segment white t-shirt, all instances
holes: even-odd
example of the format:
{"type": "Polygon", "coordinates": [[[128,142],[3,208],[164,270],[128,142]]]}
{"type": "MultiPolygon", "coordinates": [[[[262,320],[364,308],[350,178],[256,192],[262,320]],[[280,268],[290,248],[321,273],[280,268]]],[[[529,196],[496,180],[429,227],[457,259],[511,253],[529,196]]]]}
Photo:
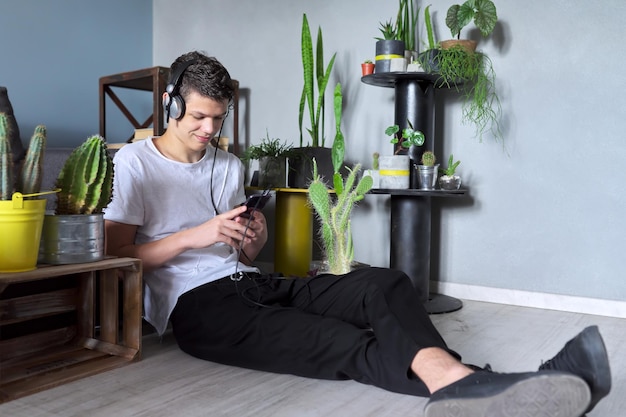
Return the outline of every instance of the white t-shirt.
{"type": "MultiPolygon", "coordinates": [[[[211,196],[211,190],[218,213],[226,212],[245,200],[244,184],[244,169],[240,160],[232,154],[209,146],[202,160],[195,163],[182,163],[168,159],[157,150],[151,138],[123,146],[115,155],[113,197],[104,214],[105,219],[138,226],[135,243],[140,244],[161,239],[176,232],[196,226],[210,219],[216,215],[211,196]]],[[[160,335],[165,331],[169,317],[180,295],[199,286],[239,271],[259,271],[237,261],[237,251],[226,244],[216,244],[206,248],[186,251],[155,270],[144,273],[144,312],[146,320],[154,326],[160,335]]]]}

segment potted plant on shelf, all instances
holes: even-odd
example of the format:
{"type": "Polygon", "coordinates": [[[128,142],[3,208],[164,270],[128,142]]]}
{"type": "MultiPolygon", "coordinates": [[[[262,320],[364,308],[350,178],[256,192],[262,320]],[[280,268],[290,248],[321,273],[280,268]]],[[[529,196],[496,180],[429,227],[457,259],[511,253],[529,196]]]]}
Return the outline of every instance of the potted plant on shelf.
{"type": "Polygon", "coordinates": [[[501,106],[495,87],[496,75],[490,58],[484,53],[475,51],[477,41],[469,41],[469,49],[465,40],[459,39],[461,30],[473,21],[483,36],[489,36],[494,30],[497,20],[497,15],[495,6],[491,0],[469,0],[461,5],[453,5],[447,10],[446,25],[450,28],[453,39],[446,41],[441,41],[433,52],[434,34],[431,39],[432,28],[429,7],[425,8],[425,22],[429,38],[429,52],[420,55],[420,61],[427,72],[432,72],[438,74],[437,85],[455,89],[462,96],[462,112],[463,122],[474,125],[476,135],[481,141],[485,132],[491,132],[496,139],[501,139],[499,121],[501,114],[501,106]]]}
{"type": "Polygon", "coordinates": [[[299,108],[300,148],[295,148],[289,159],[289,171],[288,178],[289,186],[295,188],[306,188],[307,183],[311,180],[312,170],[312,158],[316,159],[321,172],[328,176],[332,176],[332,165],[330,159],[330,149],[325,147],[325,93],[336,56],[335,52],[325,68],[324,63],[322,28],[318,27],[315,56],[313,52],[313,44],[307,16],[303,14],[301,38],[301,48],[304,82],[299,108]],[[310,121],[310,127],[306,128],[309,133],[311,141],[309,145],[305,146],[304,137],[304,124],[305,107],[308,113],[310,121]],[[315,92],[315,85],[317,85],[317,98],[315,92]]]}
{"type": "Polygon", "coordinates": [[[104,138],[98,135],[92,135],[71,153],[57,177],[56,186],[59,190],[56,195],[56,206],[54,214],[45,215],[41,244],[40,257],[42,262],[52,264],[66,264],[96,261],[104,258],[104,227],[103,210],[112,199],[113,175],[113,163],[104,138]]]}
{"type": "Polygon", "coordinates": [[[5,113],[0,113],[0,234],[2,238],[0,242],[0,272],[19,272],[31,270],[36,268],[38,250],[40,242],[46,203],[45,198],[33,199],[33,197],[41,195],[40,190],[42,178],[42,168],[46,139],[46,128],[42,125],[37,126],[31,138],[25,158],[20,167],[14,168],[15,159],[11,148],[9,120],[5,113]]]}
{"type": "Polygon", "coordinates": [[[287,159],[292,152],[293,146],[285,142],[281,142],[279,138],[270,138],[266,130],[266,136],[259,145],[254,145],[247,147],[241,157],[242,162],[248,164],[253,160],[259,160],[259,165],[258,186],[262,188],[280,188],[286,186],[286,173],[287,159]]]}
{"type": "Polygon", "coordinates": [[[364,76],[369,75],[374,73],[375,64],[370,60],[368,59],[361,63],[362,72],[362,76],[364,76]]]}
{"type": "Polygon", "coordinates": [[[448,160],[447,168],[443,169],[439,169],[442,175],[439,178],[439,185],[441,189],[446,190],[459,190],[461,183],[461,177],[456,174],[456,170],[461,161],[454,161],[453,154],[451,154],[448,160]]]}
{"type": "Polygon", "coordinates": [[[397,24],[390,20],[385,22],[381,22],[379,29],[383,37],[376,37],[375,52],[375,73],[384,73],[392,71],[391,65],[393,60],[404,60],[404,56],[405,46],[404,41],[399,38],[397,27],[397,24]]]}
{"type": "Polygon", "coordinates": [[[435,186],[437,179],[438,173],[438,169],[439,165],[435,164],[436,160],[435,154],[431,151],[425,151],[422,155],[421,160],[421,164],[416,165],[418,177],[419,189],[426,190],[433,190],[435,186]]]}
{"type": "Polygon", "coordinates": [[[446,49],[455,45],[461,45],[469,51],[475,51],[477,43],[475,40],[460,39],[460,31],[472,21],[476,26],[484,37],[489,36],[495,28],[497,21],[497,13],[495,5],[491,0],[467,0],[462,5],[454,4],[448,9],[446,17],[446,26],[449,28],[454,39],[441,42],[442,49],[446,49]]]}
{"type": "Polygon", "coordinates": [[[400,131],[400,127],[396,124],[386,128],[385,134],[391,137],[390,143],[395,144],[394,154],[390,156],[380,156],[379,162],[380,166],[380,187],[384,189],[405,189],[410,187],[410,156],[407,154],[400,154],[401,151],[407,150],[411,153],[416,153],[416,148],[423,146],[425,139],[423,132],[415,129],[409,120],[407,120],[408,126],[400,131]]]}

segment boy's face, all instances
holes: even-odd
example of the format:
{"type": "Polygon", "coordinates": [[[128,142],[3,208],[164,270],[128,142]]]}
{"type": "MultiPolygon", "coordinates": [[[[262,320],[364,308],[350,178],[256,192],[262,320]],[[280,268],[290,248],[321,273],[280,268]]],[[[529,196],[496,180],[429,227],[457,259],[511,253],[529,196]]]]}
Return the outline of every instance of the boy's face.
{"type": "Polygon", "coordinates": [[[218,101],[211,98],[205,97],[196,92],[191,92],[185,99],[185,113],[182,119],[178,121],[170,120],[170,126],[175,127],[176,135],[182,143],[192,151],[204,151],[211,141],[221,128],[228,111],[228,100],[218,101]]]}

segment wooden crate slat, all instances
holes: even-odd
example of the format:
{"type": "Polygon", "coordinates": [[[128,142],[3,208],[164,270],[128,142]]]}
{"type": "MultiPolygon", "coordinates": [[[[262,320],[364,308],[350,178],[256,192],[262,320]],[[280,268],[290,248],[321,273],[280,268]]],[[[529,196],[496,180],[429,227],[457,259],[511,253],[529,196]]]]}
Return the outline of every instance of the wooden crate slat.
{"type": "MultiPolygon", "coordinates": [[[[0,366],[3,367],[12,360],[19,360],[20,357],[31,355],[35,353],[44,351],[53,346],[66,344],[76,337],[76,326],[70,326],[68,327],[51,330],[0,341],[0,366]]],[[[0,380],[4,379],[4,373],[0,374],[0,380]]]]}
{"type": "Polygon", "coordinates": [[[138,349],[126,347],[118,344],[109,343],[104,341],[88,338],[90,339],[82,339],[79,343],[86,348],[113,355],[118,356],[124,357],[130,360],[134,359],[138,352],[138,349]]]}
{"type": "Polygon", "coordinates": [[[0,325],[10,324],[51,315],[75,310],[77,292],[75,288],[70,288],[61,290],[8,299],[0,300],[0,325]]]}
{"type": "Polygon", "coordinates": [[[30,378],[18,380],[0,386],[0,403],[8,401],[29,395],[67,383],[128,364],[128,360],[119,357],[100,355],[91,360],[78,365],[51,372],[41,374],[34,378],[30,378]]]}

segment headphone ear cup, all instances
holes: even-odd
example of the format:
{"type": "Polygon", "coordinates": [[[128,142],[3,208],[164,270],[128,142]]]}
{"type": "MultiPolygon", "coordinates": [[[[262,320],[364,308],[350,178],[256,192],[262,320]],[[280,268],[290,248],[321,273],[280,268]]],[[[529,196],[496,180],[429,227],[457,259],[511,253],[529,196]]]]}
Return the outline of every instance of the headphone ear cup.
{"type": "Polygon", "coordinates": [[[184,101],[182,97],[178,95],[170,98],[169,109],[168,113],[170,117],[176,120],[180,120],[183,116],[185,111],[185,105],[184,101]]]}

